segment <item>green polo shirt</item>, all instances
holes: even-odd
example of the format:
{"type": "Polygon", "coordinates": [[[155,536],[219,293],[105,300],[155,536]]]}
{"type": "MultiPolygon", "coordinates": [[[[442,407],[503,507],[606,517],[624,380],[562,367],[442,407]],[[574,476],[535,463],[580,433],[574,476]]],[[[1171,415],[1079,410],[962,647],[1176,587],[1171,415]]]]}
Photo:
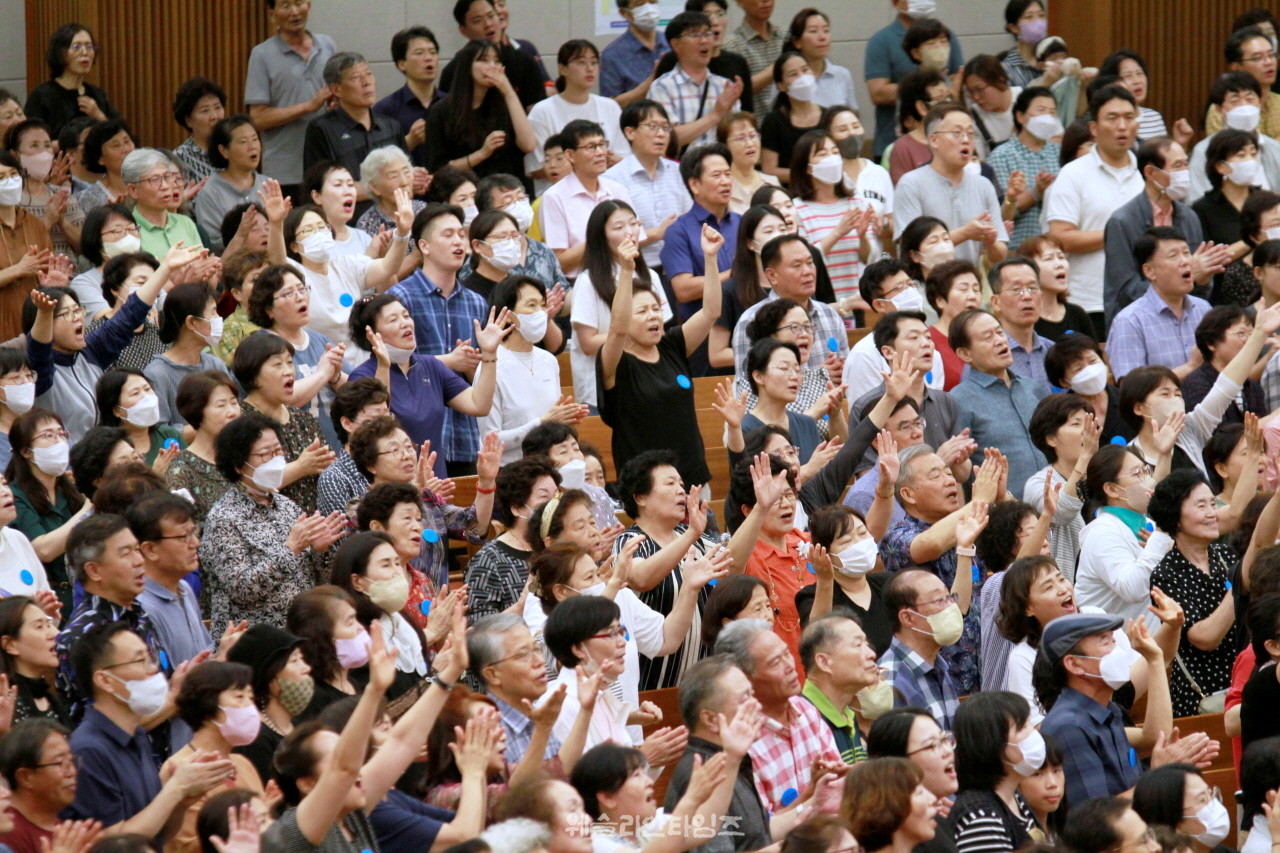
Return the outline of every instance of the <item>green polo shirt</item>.
{"type": "Polygon", "coordinates": [[[841,756],[845,763],[851,765],[867,759],[867,750],[861,740],[857,725],[856,714],[852,708],[837,709],[832,702],[812,681],[806,680],[801,695],[815,706],[831,729],[841,756]]]}
{"type": "Polygon", "coordinates": [[[135,209],[133,214],[140,231],[141,250],[153,255],[161,261],[170,248],[179,241],[183,241],[187,247],[203,245],[194,220],[182,214],[168,213],[164,227],[153,225],[135,209]]]}

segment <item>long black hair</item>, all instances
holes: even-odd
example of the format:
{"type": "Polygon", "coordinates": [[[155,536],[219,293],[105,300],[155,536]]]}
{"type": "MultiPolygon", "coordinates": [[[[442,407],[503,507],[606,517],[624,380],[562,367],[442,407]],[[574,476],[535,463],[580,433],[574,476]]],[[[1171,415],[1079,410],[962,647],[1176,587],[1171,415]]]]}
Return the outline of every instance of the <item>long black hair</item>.
{"type": "Polygon", "coordinates": [[[501,55],[500,47],[493,42],[482,39],[472,39],[455,56],[456,73],[443,105],[445,131],[449,138],[470,148],[478,148],[488,134],[495,130],[507,131],[508,139],[513,139],[514,130],[501,95],[496,89],[490,88],[478,108],[473,109],[474,82],[472,78],[472,65],[490,49],[497,56],[501,55]]]}
{"type": "MultiPolygon", "coordinates": [[[[584,256],[584,267],[598,296],[611,308],[616,289],[615,264],[613,252],[609,246],[606,229],[609,218],[620,209],[635,214],[631,205],[621,200],[608,200],[600,203],[593,210],[586,225],[584,256]]],[[[641,253],[635,260],[635,270],[634,283],[641,289],[652,289],[652,282],[649,270],[641,253]]]]}
{"type": "Polygon", "coordinates": [[[754,232],[764,218],[771,215],[786,223],[779,211],[770,205],[760,204],[749,208],[740,219],[737,243],[732,265],[732,277],[736,295],[743,310],[763,300],[766,294],[765,289],[761,286],[756,253],[749,248],[754,232]]]}

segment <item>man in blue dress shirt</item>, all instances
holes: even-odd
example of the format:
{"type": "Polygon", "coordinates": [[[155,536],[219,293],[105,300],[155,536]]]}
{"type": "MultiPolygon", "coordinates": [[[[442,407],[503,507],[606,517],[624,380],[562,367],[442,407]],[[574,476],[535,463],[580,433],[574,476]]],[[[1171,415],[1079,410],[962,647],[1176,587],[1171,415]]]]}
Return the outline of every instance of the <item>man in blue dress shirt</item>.
{"type": "Polygon", "coordinates": [[[626,30],[601,51],[600,95],[614,98],[623,108],[636,100],[646,97],[650,86],[655,78],[658,59],[670,49],[665,35],[657,30],[660,14],[657,0],[617,0],[619,14],[629,23],[626,30]]]}

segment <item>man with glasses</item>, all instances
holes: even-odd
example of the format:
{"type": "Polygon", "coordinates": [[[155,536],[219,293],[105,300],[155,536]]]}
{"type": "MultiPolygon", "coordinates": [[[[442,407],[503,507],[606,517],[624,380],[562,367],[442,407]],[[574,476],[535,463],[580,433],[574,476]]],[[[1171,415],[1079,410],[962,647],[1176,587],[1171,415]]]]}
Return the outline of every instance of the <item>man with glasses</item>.
{"type": "Polygon", "coordinates": [[[0,743],[0,772],[13,795],[8,813],[12,820],[12,826],[0,836],[0,842],[16,853],[41,853],[43,839],[52,840],[52,829],[60,823],[59,814],[74,801],[79,761],[72,753],[68,741],[69,731],[55,720],[39,716],[18,721],[0,743]]]}
{"type": "Polygon", "coordinates": [[[1109,323],[1119,311],[1141,297],[1148,287],[1134,256],[1134,245],[1147,229],[1156,225],[1175,227],[1184,234],[1189,246],[1196,247],[1193,256],[1195,268],[1193,274],[1199,296],[1207,297],[1209,284],[1233,259],[1229,245],[1204,244],[1204,231],[1198,214],[1182,200],[1188,196],[1191,177],[1188,156],[1180,144],[1167,137],[1146,140],[1138,149],[1136,164],[1144,180],[1143,190],[1113,212],[1104,227],[1105,250],[1104,310],[1109,323]]]}
{"type": "Polygon", "coordinates": [[[930,162],[904,175],[896,186],[894,217],[897,238],[918,217],[926,215],[935,217],[947,224],[955,249],[955,257],[979,264],[984,257],[988,263],[996,263],[1007,255],[1008,238],[994,186],[979,173],[970,173],[965,167],[976,158],[978,137],[973,118],[963,107],[953,103],[946,103],[930,109],[924,120],[925,129],[932,158],[930,162]]]}
{"type": "MultiPolygon", "coordinates": [[[[752,71],[747,61],[741,54],[723,49],[723,43],[728,20],[728,0],[685,0],[684,11],[705,13],[712,25],[712,47],[709,68],[711,72],[729,80],[742,79],[743,85],[737,108],[746,112],[752,112],[754,108],[752,85],[752,71]]],[[[677,60],[675,52],[669,51],[657,62],[655,78],[673,70],[677,60]]]]}
{"type": "MultiPolygon", "coordinates": [[[[74,731],[68,742],[79,763],[74,800],[61,816],[67,819],[96,819],[110,833],[136,833],[162,842],[178,830],[190,803],[218,787],[224,788],[236,773],[231,760],[214,754],[178,765],[166,783],[161,782],[158,763],[151,750],[145,727],[152,719],[141,710],[155,704],[157,679],[160,687],[166,686],[152,647],[125,623],[98,624],[77,638],[71,654],[81,695],[91,702],[83,721],[74,731]]],[[[172,692],[163,704],[172,706],[172,692]]]]}
{"type": "MultiPolygon", "coordinates": [[[[927,322],[922,284],[912,280],[900,260],[887,257],[867,265],[859,281],[860,296],[881,316],[876,329],[884,322],[886,316],[902,312],[917,313],[927,322]]],[[[847,387],[847,399],[857,401],[883,388],[881,376],[886,370],[886,359],[891,366],[898,329],[896,324],[886,326],[882,342],[877,340],[875,335],[863,335],[849,350],[842,372],[842,381],[847,387]]],[[[928,335],[926,326],[925,341],[919,341],[919,355],[928,357],[928,361],[921,360],[919,367],[921,371],[919,384],[941,390],[945,379],[942,359],[928,335]]],[[[856,405],[850,407],[851,414],[862,412],[864,408],[856,405]]],[[[913,389],[912,397],[919,401],[923,395],[915,393],[913,389]]],[[[941,441],[948,437],[944,435],[936,440],[941,441]]]]}
{"type": "Polygon", "coordinates": [[[655,79],[649,90],[649,97],[663,106],[675,125],[677,144],[682,147],[714,142],[716,127],[725,114],[732,110],[741,95],[743,84],[741,79],[730,80],[710,72],[713,36],[711,20],[703,12],[681,12],[671,19],[666,30],[666,36],[676,55],[677,67],[655,79]]]}
{"type": "MultiPolygon", "coordinates": [[[[1236,31],[1228,39],[1223,50],[1231,71],[1240,71],[1250,74],[1258,83],[1263,93],[1256,128],[1246,128],[1273,138],[1280,136],[1280,95],[1270,90],[1277,79],[1277,51],[1270,38],[1258,26],[1249,26],[1236,31]]],[[[1211,135],[1226,126],[1223,112],[1210,107],[1205,116],[1205,133],[1211,135]]]]}
{"type": "Polygon", "coordinates": [[[895,707],[919,707],[928,711],[944,731],[950,732],[959,703],[959,688],[953,677],[951,666],[942,651],[956,642],[963,619],[959,612],[958,596],[947,589],[942,580],[930,571],[910,569],[894,575],[883,591],[884,604],[894,620],[895,632],[889,648],[878,660],[885,679],[894,685],[895,707]]]}
{"type": "Polygon", "coordinates": [[[988,280],[992,288],[991,307],[1006,335],[1012,356],[1012,369],[1017,375],[1035,380],[1047,387],[1049,383],[1044,359],[1054,342],[1036,333],[1035,326],[1041,316],[1041,296],[1038,265],[1030,258],[1014,255],[994,266],[988,274],[988,280]]]}
{"type": "Polygon", "coordinates": [[[573,147],[565,149],[572,168],[572,173],[553,185],[543,194],[540,209],[540,223],[544,241],[555,253],[565,274],[574,279],[581,271],[585,246],[586,226],[592,211],[601,201],[616,200],[631,204],[631,198],[623,185],[605,176],[608,165],[609,148],[607,136],[600,124],[582,119],[575,119],[566,125],[560,135],[573,147]]]}
{"type": "Polygon", "coordinates": [[[1131,806],[1131,799],[1113,796],[1100,796],[1072,808],[1061,834],[1063,843],[1076,853],[1159,853],[1163,848],[1155,833],[1131,806]]]}
{"type": "Polygon", "coordinates": [[[122,163],[121,176],[129,196],[135,203],[133,215],[140,232],[141,250],[161,259],[179,240],[189,247],[203,245],[194,220],[186,215],[170,212],[181,204],[186,183],[184,174],[178,166],[161,151],[151,148],[140,148],[131,152],[122,163]]]}

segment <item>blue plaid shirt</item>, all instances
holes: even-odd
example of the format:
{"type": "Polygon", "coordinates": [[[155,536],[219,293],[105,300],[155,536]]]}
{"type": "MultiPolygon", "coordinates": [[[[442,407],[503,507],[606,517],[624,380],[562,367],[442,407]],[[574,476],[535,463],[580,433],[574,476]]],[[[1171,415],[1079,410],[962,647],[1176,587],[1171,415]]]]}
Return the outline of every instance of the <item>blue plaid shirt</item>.
{"type": "MultiPolygon", "coordinates": [[[[410,276],[388,290],[404,303],[414,320],[418,354],[426,356],[441,356],[453,351],[458,339],[475,346],[473,320],[486,323],[489,305],[484,297],[457,284],[447,297],[419,268],[410,276]]],[[[449,463],[473,463],[480,446],[477,419],[446,407],[443,431],[443,456],[449,463]]]]}
{"type": "MultiPolygon", "coordinates": [[[[1029,149],[1016,134],[990,154],[989,163],[994,170],[1000,190],[1006,190],[1013,170],[1021,170],[1026,177],[1028,187],[1033,187],[1040,171],[1056,176],[1059,170],[1060,145],[1055,142],[1046,142],[1039,152],[1029,149]]],[[[1039,223],[1043,204],[1038,203],[1015,216],[1013,230],[1010,236],[1009,246],[1011,251],[1016,250],[1025,239],[1042,233],[1039,223]]],[[[1016,49],[1010,52],[1016,54],[1016,49]]]]}
{"type": "Polygon", "coordinates": [[[892,683],[895,690],[895,707],[919,707],[928,710],[942,729],[950,732],[953,728],[954,716],[959,706],[959,698],[946,661],[940,653],[932,665],[903,643],[895,636],[888,649],[879,660],[885,678],[892,683]]]}
{"type": "MultiPolygon", "coordinates": [[[[490,692],[489,697],[494,701],[499,711],[501,724],[505,735],[506,749],[503,760],[510,766],[518,764],[530,746],[534,725],[531,719],[490,692]]],[[[561,747],[560,741],[551,733],[544,754],[544,760],[551,761],[557,757],[561,747]]]]}
{"type": "Polygon", "coordinates": [[[1074,806],[1094,797],[1114,796],[1133,787],[1141,773],[1141,769],[1126,737],[1121,709],[1113,702],[1104,705],[1067,686],[1042,721],[1041,732],[1055,738],[1064,758],[1067,805],[1074,806]]]}

